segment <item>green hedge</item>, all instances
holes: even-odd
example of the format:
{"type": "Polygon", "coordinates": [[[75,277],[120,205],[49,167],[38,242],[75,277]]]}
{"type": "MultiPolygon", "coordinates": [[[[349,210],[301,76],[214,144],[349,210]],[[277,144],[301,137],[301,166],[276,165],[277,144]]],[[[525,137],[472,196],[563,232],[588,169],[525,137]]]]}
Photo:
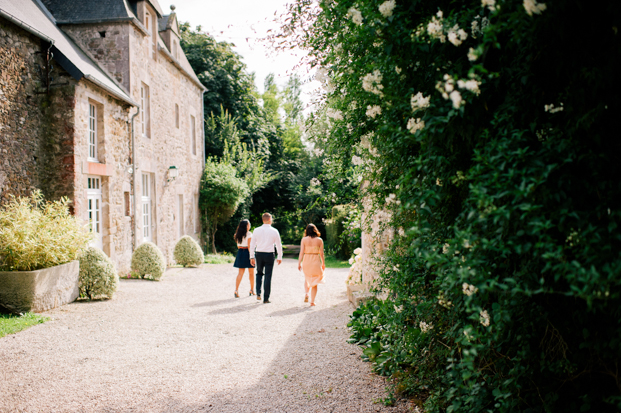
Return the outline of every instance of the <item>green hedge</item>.
{"type": "Polygon", "coordinates": [[[618,122],[621,107],[619,74],[621,2],[505,0],[501,1],[321,1],[318,15],[310,2],[299,0],[291,8],[290,21],[313,63],[321,66],[320,76],[333,117],[326,148],[334,163],[349,166],[371,183],[366,192],[377,207],[391,212],[389,225],[399,230],[384,262],[381,285],[390,299],[362,307],[352,315],[353,341],[365,346],[365,353],[378,372],[394,377],[395,389],[423,401],[426,412],[604,412],[621,410],[621,377],[617,368],[621,361],[621,170],[618,122]]]}

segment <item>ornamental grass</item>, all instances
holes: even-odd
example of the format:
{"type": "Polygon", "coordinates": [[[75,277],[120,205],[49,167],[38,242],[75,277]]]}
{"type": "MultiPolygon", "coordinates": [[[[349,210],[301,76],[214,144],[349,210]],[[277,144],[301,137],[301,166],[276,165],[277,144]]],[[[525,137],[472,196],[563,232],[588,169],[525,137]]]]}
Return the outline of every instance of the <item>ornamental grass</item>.
{"type": "Polygon", "coordinates": [[[77,259],[87,247],[92,237],[86,226],[76,217],[71,215],[69,211],[69,199],[64,197],[57,201],[45,201],[40,191],[36,190],[28,197],[17,197],[11,196],[8,203],[0,207],[0,271],[30,271],[51,267],[70,262],[77,259]]]}

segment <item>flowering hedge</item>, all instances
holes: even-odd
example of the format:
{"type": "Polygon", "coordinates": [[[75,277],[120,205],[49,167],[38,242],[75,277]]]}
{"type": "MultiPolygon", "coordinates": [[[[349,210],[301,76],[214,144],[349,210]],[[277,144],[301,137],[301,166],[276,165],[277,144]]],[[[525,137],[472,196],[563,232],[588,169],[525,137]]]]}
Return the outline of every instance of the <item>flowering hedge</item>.
{"type": "Polygon", "coordinates": [[[620,231],[621,148],[615,118],[619,111],[618,57],[621,53],[619,29],[620,2],[602,2],[596,7],[587,1],[485,0],[454,2],[439,0],[367,1],[299,0],[292,5],[280,40],[304,47],[324,87],[324,112],[330,119],[329,139],[320,141],[334,164],[350,167],[371,183],[366,190],[377,208],[390,212],[390,225],[398,229],[384,264],[380,288],[389,293],[387,300],[366,305],[355,312],[352,319],[353,341],[365,346],[365,354],[379,372],[394,377],[397,391],[419,398],[431,412],[614,411],[621,408],[621,380],[618,369],[621,353],[621,235],[620,231]]]}

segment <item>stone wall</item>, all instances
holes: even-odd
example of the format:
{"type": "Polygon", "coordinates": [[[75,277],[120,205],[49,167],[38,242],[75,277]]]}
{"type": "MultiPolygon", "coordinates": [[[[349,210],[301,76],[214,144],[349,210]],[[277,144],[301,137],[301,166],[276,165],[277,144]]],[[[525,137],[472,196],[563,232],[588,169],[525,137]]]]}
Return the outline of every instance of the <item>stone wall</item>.
{"type": "MultiPolygon", "coordinates": [[[[150,38],[145,36],[141,31],[134,29],[131,39],[131,97],[140,102],[140,88],[142,83],[146,84],[150,90],[151,137],[142,136],[139,118],[136,126],[138,155],[138,174],[151,173],[155,180],[155,197],[154,216],[157,220],[154,230],[154,241],[162,250],[169,261],[173,260],[173,251],[176,241],[183,235],[189,235],[197,238],[200,232],[198,218],[198,191],[203,165],[203,144],[202,91],[185,75],[160,51],[154,60],[150,47],[150,38]],[[169,166],[176,166],[179,170],[179,177],[171,183],[167,182],[167,173],[169,166]],[[195,155],[192,149],[192,115],[195,123],[196,142],[195,155]],[[180,194],[183,196],[183,214],[179,213],[178,203],[180,194]],[[176,126],[175,105],[179,106],[179,127],[176,126]],[[183,230],[179,231],[181,215],[183,216],[183,230]]],[[[137,202],[137,212],[140,216],[140,202],[137,202]]],[[[142,221],[138,220],[140,234],[142,230],[142,221]]],[[[138,180],[139,187],[137,193],[141,193],[141,180],[138,180]]]]}
{"type": "Polygon", "coordinates": [[[83,25],[63,25],[61,29],[65,32],[96,60],[100,63],[100,66],[106,70],[127,90],[130,88],[129,67],[129,39],[130,25],[126,22],[122,23],[107,23],[83,25]]]}
{"type": "Polygon", "coordinates": [[[48,44],[4,19],[0,19],[0,203],[6,202],[10,194],[24,196],[39,187],[47,199],[59,199],[62,195],[73,199],[73,180],[75,176],[73,154],[73,110],[75,103],[73,96],[76,82],[52,59],[47,66],[45,60],[48,44]],[[48,66],[50,80],[48,89],[48,66]]]}
{"type": "Polygon", "coordinates": [[[75,170],[75,214],[88,222],[87,189],[88,176],[101,178],[103,206],[102,210],[103,250],[117,266],[117,270],[124,272],[129,271],[132,249],[133,221],[131,216],[125,216],[125,192],[131,193],[131,175],[128,170],[131,163],[131,141],[129,121],[130,106],[115,99],[98,87],[83,79],[78,85],[75,92],[75,170]],[[89,159],[88,140],[89,104],[97,106],[98,118],[97,163],[89,159]]]}

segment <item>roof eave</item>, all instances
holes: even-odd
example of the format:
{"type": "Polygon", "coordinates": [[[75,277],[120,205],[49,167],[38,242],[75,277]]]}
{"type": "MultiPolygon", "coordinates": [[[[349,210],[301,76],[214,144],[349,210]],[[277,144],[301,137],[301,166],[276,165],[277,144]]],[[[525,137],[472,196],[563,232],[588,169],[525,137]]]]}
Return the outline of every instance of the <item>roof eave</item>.
{"type": "Polygon", "coordinates": [[[179,69],[196,85],[204,92],[208,90],[197,78],[193,77],[191,73],[190,73],[177,61],[167,49],[162,47],[158,43],[158,48],[160,52],[166,56],[173,64],[173,65],[179,69]]]}

